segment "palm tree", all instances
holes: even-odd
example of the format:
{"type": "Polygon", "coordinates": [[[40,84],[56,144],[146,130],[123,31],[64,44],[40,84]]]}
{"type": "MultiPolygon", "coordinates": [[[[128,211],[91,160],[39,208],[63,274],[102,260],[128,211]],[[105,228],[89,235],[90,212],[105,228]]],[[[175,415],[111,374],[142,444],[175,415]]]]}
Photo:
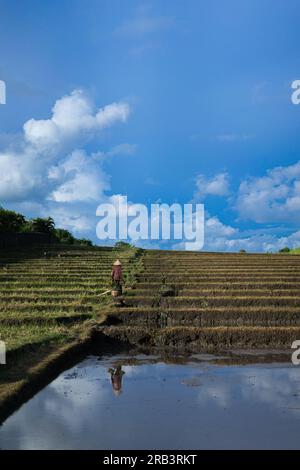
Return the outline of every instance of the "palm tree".
{"type": "Polygon", "coordinates": [[[47,217],[49,218],[38,218],[32,219],[31,224],[31,231],[36,232],[51,234],[53,234],[55,229],[55,223],[52,217],[47,217]]]}

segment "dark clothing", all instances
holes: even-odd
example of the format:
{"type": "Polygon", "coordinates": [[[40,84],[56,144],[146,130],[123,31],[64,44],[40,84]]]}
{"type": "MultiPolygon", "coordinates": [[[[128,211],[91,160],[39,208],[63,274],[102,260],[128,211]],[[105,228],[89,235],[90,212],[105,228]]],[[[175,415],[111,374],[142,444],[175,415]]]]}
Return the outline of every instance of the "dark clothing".
{"type": "Polygon", "coordinates": [[[112,280],[117,281],[121,281],[122,279],[122,267],[117,265],[118,266],[113,266],[112,273],[112,280]]]}
{"type": "Polygon", "coordinates": [[[118,391],[121,390],[122,386],[122,376],[124,372],[123,373],[123,370],[121,374],[116,374],[116,373],[111,376],[112,385],[114,390],[118,391]]]}
{"type": "Polygon", "coordinates": [[[111,375],[111,380],[113,389],[118,392],[119,391],[121,391],[122,385],[122,377],[125,373],[126,372],[122,370],[122,366],[119,366],[115,369],[111,368],[110,367],[109,372],[111,375]]]}

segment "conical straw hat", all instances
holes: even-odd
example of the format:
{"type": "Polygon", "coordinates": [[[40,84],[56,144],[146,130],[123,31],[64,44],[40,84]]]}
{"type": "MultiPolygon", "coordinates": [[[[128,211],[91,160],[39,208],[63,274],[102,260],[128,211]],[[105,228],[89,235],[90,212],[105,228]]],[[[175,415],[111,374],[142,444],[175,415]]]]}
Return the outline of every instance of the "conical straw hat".
{"type": "Polygon", "coordinates": [[[121,266],[122,264],[118,258],[113,264],[115,266],[121,266]]]}

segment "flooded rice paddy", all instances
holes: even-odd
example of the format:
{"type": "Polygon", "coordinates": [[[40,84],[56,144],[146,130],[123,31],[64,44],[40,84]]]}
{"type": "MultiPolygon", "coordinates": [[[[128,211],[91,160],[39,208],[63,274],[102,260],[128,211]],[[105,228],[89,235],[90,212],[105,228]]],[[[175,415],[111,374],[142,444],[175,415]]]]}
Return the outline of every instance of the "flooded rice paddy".
{"type": "Polygon", "coordinates": [[[250,363],[235,363],[208,355],[192,355],[188,357],[163,358],[158,356],[135,355],[126,353],[112,356],[89,356],[74,367],[64,372],[7,419],[0,428],[0,449],[300,449],[300,369],[288,362],[250,363]]]}

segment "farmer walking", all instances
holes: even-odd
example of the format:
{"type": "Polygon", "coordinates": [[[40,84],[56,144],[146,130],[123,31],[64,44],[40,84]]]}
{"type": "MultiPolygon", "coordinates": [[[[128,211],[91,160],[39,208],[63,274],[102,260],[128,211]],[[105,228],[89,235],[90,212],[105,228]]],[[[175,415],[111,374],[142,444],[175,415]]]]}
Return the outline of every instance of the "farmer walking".
{"type": "Polygon", "coordinates": [[[111,273],[113,288],[114,289],[118,292],[118,296],[122,294],[122,284],[121,286],[122,278],[122,264],[118,258],[113,264],[112,272],[111,273]]]}

